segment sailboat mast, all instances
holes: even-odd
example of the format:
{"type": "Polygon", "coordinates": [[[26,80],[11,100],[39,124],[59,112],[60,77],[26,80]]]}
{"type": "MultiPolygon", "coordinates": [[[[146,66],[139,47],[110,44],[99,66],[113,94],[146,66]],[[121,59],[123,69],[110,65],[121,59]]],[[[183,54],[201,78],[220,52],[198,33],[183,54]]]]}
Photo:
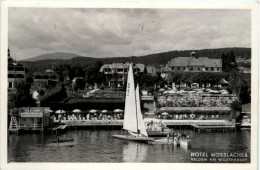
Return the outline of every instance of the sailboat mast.
{"type": "MultiPolygon", "coordinates": [[[[136,107],[136,117],[137,119],[136,120],[137,121],[137,134],[139,134],[140,133],[140,130],[138,129],[138,111],[137,111],[137,107],[136,107]]],[[[135,103],[137,105],[137,100],[138,100],[136,94],[138,92],[136,91],[137,89],[135,89],[135,103]]],[[[139,93],[139,90],[138,93],[139,93]]],[[[138,86],[138,85],[137,85],[138,86]]],[[[138,89],[139,89],[139,88],[138,89]]]]}

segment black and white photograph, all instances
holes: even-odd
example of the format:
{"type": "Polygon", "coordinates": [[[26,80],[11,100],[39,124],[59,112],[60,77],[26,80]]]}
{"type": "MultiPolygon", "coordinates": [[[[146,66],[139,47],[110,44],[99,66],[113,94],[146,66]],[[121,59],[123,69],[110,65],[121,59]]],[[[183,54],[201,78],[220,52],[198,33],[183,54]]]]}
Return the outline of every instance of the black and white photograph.
{"type": "Polygon", "coordinates": [[[0,69],[6,68],[4,83],[7,87],[1,88],[1,92],[7,89],[5,103],[5,121],[7,165],[18,163],[173,163],[180,163],[189,165],[205,163],[208,167],[216,165],[245,166],[254,164],[256,153],[256,137],[251,134],[256,131],[258,114],[256,102],[258,81],[254,82],[253,74],[258,68],[252,66],[258,57],[254,51],[252,26],[253,18],[253,7],[225,8],[180,8],[151,5],[136,8],[126,3],[124,7],[99,6],[95,7],[81,6],[76,7],[8,6],[6,48],[2,48],[5,54],[6,66],[0,69]]]}

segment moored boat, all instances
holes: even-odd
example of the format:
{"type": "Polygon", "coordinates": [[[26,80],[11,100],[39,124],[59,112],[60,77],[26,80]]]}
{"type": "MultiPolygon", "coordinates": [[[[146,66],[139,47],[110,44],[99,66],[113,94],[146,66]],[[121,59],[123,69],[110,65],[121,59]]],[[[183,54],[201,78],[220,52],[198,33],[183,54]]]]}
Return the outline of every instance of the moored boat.
{"type": "Polygon", "coordinates": [[[251,129],[251,123],[242,123],[244,124],[240,124],[239,127],[242,131],[243,130],[251,129]]]}
{"type": "Polygon", "coordinates": [[[147,130],[147,133],[149,137],[166,137],[168,133],[168,131],[157,131],[147,130]]]}
{"type": "Polygon", "coordinates": [[[187,139],[185,139],[181,138],[180,140],[179,138],[179,143],[180,147],[188,149],[191,147],[191,140],[187,139]]]}
{"type": "Polygon", "coordinates": [[[154,139],[155,138],[141,137],[143,136],[138,137],[131,135],[113,135],[114,138],[122,139],[136,141],[144,141],[142,142],[153,141],[154,139]]]}
{"type": "Polygon", "coordinates": [[[239,124],[239,128],[242,130],[247,129],[251,129],[251,118],[250,120],[248,116],[243,116],[242,122],[239,124]]]}
{"type": "Polygon", "coordinates": [[[72,138],[67,138],[65,139],[60,139],[58,140],[54,139],[56,140],[52,140],[49,142],[55,143],[59,142],[57,143],[66,142],[70,142],[75,140],[72,138]]]}

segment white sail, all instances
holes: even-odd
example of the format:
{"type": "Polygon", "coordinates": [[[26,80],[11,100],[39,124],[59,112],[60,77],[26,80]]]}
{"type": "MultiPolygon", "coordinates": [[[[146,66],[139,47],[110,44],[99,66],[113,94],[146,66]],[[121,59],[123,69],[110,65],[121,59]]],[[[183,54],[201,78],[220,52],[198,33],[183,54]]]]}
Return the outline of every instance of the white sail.
{"type": "Polygon", "coordinates": [[[127,84],[125,102],[125,109],[124,118],[123,129],[128,130],[133,132],[137,132],[137,118],[136,109],[137,111],[136,104],[135,91],[134,80],[132,64],[130,64],[128,73],[127,84]]]}
{"type": "Polygon", "coordinates": [[[140,100],[139,90],[139,86],[137,84],[136,91],[136,102],[137,112],[138,126],[138,130],[140,130],[140,133],[147,137],[148,137],[147,131],[146,130],[145,125],[141,111],[140,100]]]}

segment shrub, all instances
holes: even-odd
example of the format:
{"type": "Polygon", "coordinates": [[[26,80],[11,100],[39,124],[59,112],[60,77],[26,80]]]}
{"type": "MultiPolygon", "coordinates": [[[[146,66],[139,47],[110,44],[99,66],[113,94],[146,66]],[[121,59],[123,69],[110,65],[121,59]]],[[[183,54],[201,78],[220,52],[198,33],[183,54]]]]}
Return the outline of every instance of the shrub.
{"type": "Polygon", "coordinates": [[[230,104],[230,108],[234,111],[242,111],[242,106],[240,101],[236,100],[234,101],[230,104]]]}

